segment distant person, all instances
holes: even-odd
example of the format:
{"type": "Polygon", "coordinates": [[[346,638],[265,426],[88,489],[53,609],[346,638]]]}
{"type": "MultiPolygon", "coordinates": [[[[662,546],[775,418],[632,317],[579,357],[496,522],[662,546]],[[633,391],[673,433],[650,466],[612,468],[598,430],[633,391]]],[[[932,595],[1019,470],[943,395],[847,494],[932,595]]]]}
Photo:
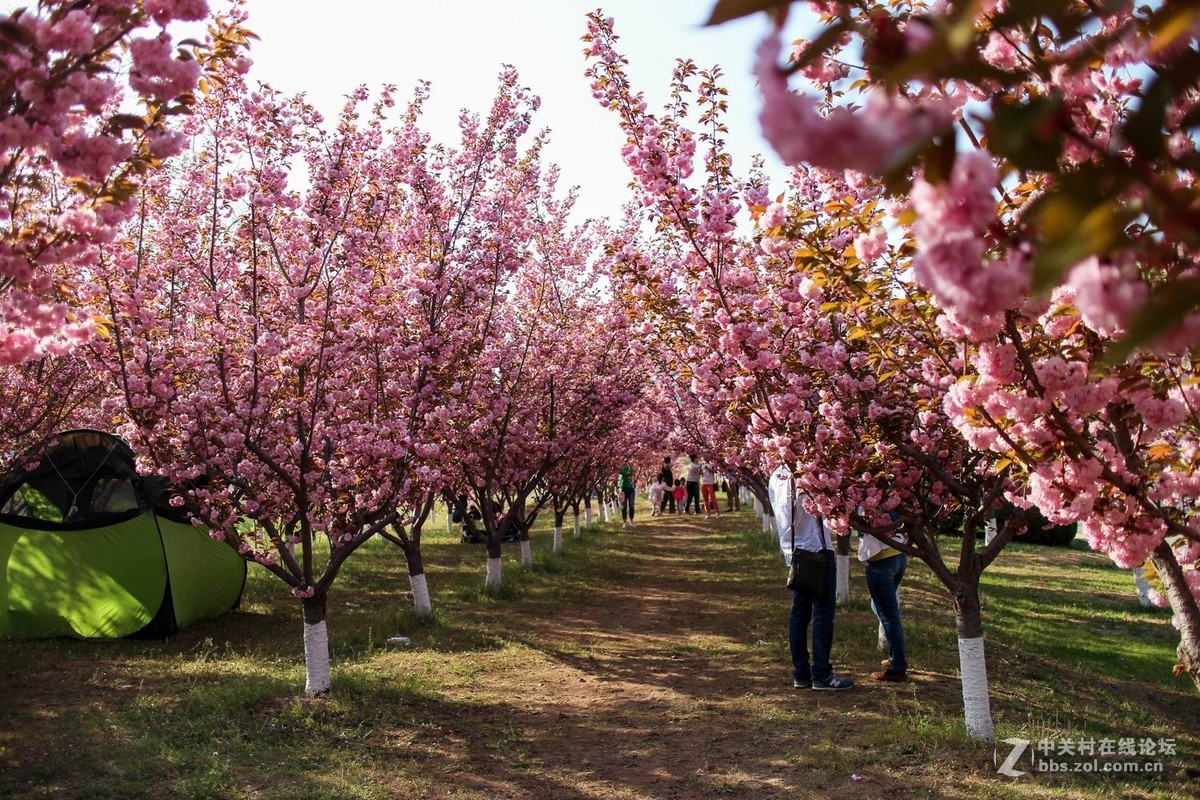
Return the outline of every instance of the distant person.
{"type": "Polygon", "coordinates": [[[723,487],[726,494],[727,508],[728,512],[740,511],[740,507],[739,486],[736,477],[732,475],[727,475],[723,484],[723,487]]]}
{"type": "Polygon", "coordinates": [[[822,553],[825,559],[824,589],[817,595],[794,591],[788,631],[794,687],[823,691],[845,690],[853,687],[853,681],[835,675],[830,661],[833,639],[836,604],[836,569],[835,554],[821,519],[806,512],[802,506],[803,496],[797,493],[789,471],[782,466],[772,474],[769,484],[770,501],[775,520],[778,539],[786,561],[790,567],[793,548],[822,553]],[[812,622],[812,648],[811,661],[808,647],[809,623],[812,622]]]}
{"type": "Polygon", "coordinates": [[[632,529],[634,525],[634,509],[635,487],[632,467],[624,466],[619,469],[619,484],[621,493],[620,504],[623,529],[632,529]]]}
{"type": "Polygon", "coordinates": [[[650,486],[648,494],[651,507],[651,516],[659,516],[662,512],[659,505],[665,505],[664,497],[665,493],[665,487],[662,481],[656,477],[654,481],[650,486]]]}
{"type": "MultiPolygon", "coordinates": [[[[860,533],[858,557],[865,565],[867,586],[871,597],[871,608],[882,626],[889,650],[889,657],[883,663],[884,671],[872,673],[872,679],[888,682],[903,682],[907,680],[907,666],[903,628],[900,615],[898,591],[906,570],[907,556],[871,535],[860,533]]],[[[899,542],[905,542],[904,534],[897,532],[891,536],[899,542]]]]}
{"type": "Polygon", "coordinates": [[[672,494],[674,501],[674,513],[679,514],[683,513],[684,507],[684,503],[687,491],[685,483],[682,478],[677,478],[675,484],[672,494]]]}
{"type": "Polygon", "coordinates": [[[673,489],[675,482],[670,457],[665,457],[658,478],[663,483],[666,488],[663,495],[659,511],[662,513],[669,507],[672,514],[676,513],[676,507],[673,489]]]}
{"type": "Polygon", "coordinates": [[[705,517],[719,516],[719,507],[717,501],[715,481],[715,475],[711,463],[706,460],[701,463],[700,488],[705,517]]]}
{"type": "Polygon", "coordinates": [[[696,455],[689,454],[690,463],[687,468],[686,477],[686,501],[684,513],[700,514],[700,489],[701,467],[696,455]]]}

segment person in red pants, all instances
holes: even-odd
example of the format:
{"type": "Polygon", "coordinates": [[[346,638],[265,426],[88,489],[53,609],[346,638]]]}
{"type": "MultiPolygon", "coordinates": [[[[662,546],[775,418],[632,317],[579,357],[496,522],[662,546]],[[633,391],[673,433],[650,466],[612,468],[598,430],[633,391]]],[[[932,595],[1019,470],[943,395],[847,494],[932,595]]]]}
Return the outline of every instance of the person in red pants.
{"type": "Polygon", "coordinates": [[[711,464],[706,459],[701,465],[700,486],[702,503],[706,518],[710,516],[719,516],[719,507],[717,501],[714,470],[711,464]]]}

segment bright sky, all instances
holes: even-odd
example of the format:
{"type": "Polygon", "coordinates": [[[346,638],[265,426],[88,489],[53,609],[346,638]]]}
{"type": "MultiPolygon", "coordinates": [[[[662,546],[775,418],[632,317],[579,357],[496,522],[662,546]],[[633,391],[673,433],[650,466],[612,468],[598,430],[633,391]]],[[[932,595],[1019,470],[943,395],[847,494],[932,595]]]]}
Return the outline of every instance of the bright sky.
{"type": "MultiPolygon", "coordinates": [[[[565,185],[581,185],[579,210],[584,217],[615,215],[627,195],[628,173],[618,154],[623,141],[614,114],[598,107],[585,80],[581,38],[585,28],[584,16],[599,0],[401,0],[393,4],[370,0],[248,0],[249,27],[261,37],[250,54],[256,64],[250,76],[290,93],[304,91],[328,118],[340,109],[343,95],[359,84],[397,84],[401,101],[418,79],[432,81],[432,100],[426,105],[425,123],[438,140],[455,144],[455,122],[459,108],[487,111],[501,63],[514,63],[526,84],[543,99],[534,127],[553,131],[547,158],[561,166],[565,185]]],[[[700,27],[715,0],[609,0],[602,7],[614,19],[635,88],[645,91],[652,110],[661,107],[675,57],[690,57],[702,68],[721,64],[729,91],[729,140],[737,171],[747,168],[751,154],[770,151],[757,134],[757,93],[750,72],[754,47],[767,28],[766,18],[756,17],[713,28],[700,27]]]]}

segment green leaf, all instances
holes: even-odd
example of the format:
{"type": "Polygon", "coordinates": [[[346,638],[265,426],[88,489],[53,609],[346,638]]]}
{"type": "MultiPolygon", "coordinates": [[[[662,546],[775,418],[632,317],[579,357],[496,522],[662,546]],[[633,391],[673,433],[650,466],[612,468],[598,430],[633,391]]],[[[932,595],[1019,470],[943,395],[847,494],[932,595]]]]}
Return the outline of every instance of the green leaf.
{"type": "Polygon", "coordinates": [[[1007,95],[999,95],[992,102],[992,120],[988,123],[987,136],[989,148],[996,154],[1002,156],[1019,169],[1052,172],[1056,171],[1062,148],[1062,127],[1059,123],[1059,115],[1063,106],[1061,96],[1033,97],[1026,104],[1017,102],[1007,95]]]}
{"type": "Polygon", "coordinates": [[[1163,131],[1166,107],[1171,99],[1172,93],[1168,82],[1158,75],[1145,91],[1138,109],[1130,116],[1125,125],[1124,134],[1127,141],[1131,144],[1138,155],[1147,160],[1155,160],[1162,155],[1165,137],[1163,131]]]}
{"type": "Polygon", "coordinates": [[[1040,291],[1058,284],[1069,269],[1087,257],[1107,253],[1122,247],[1126,243],[1125,228],[1134,215],[1119,198],[1125,182],[1120,176],[1100,169],[1081,169],[1064,177],[1032,205],[1026,217],[1037,227],[1039,242],[1033,269],[1034,289],[1040,291]]]}
{"type": "Polygon", "coordinates": [[[709,19],[704,25],[709,26],[715,26],[732,20],[759,12],[790,6],[792,0],[718,0],[711,13],[709,19]]]}
{"type": "Polygon", "coordinates": [[[122,113],[116,114],[109,118],[109,125],[113,130],[134,129],[139,130],[145,127],[146,121],[141,115],[122,113]]]}

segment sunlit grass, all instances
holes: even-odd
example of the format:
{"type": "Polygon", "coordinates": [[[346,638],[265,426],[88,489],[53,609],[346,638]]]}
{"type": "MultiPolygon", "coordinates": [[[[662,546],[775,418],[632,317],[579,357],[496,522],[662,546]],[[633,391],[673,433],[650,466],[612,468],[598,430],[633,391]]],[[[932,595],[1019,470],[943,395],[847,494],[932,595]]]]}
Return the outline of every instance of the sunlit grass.
{"type": "MultiPolygon", "coordinates": [[[[752,762],[713,763],[679,780],[698,796],[757,796],[774,764],[841,798],[830,777],[871,770],[935,797],[949,772],[971,777],[970,797],[1045,797],[1046,785],[992,784],[991,750],[964,739],[952,615],[946,593],[920,564],[911,567],[902,602],[915,682],[892,687],[866,687],[848,700],[788,691],[785,577],[776,542],[745,513],[668,551],[654,545],[648,518],[631,534],[612,524],[564,537],[564,553],[551,553],[550,517],[534,530],[533,569],[523,570],[517,545],[505,545],[503,590],[498,598],[483,592],[486,552],[431,524],[424,549],[435,616],[422,621],[413,614],[404,555],[386,542],[371,542],[347,565],[328,603],[335,691],[323,701],[300,698],[304,677],[299,605],[274,577],[253,568],[240,612],[163,640],[2,642],[0,652],[0,797],[388,798],[429,796],[447,789],[429,776],[475,776],[449,787],[452,797],[490,797],[494,787],[473,773],[482,754],[505,766],[510,781],[587,780],[587,765],[561,763],[551,775],[552,753],[510,711],[540,714],[541,689],[525,679],[552,664],[563,681],[636,681],[641,668],[662,686],[652,717],[663,730],[721,731],[723,724],[744,726],[752,762]],[[640,609],[649,627],[642,639],[606,632],[603,607],[644,585],[656,587],[640,609]],[[706,694],[713,676],[746,673],[746,686],[729,696],[706,694]],[[392,636],[408,636],[409,647],[388,645],[392,636]],[[679,676],[695,695],[678,695],[679,676]]],[[[1164,613],[1139,610],[1129,575],[1092,553],[1016,545],[985,576],[985,628],[999,736],[1169,736],[1179,739],[1183,762],[1195,758],[1197,697],[1186,683],[1170,676],[1175,638],[1164,613]]],[[[863,681],[880,658],[860,565],[854,564],[851,602],[839,610],[834,657],[838,670],[863,681]]],[[[1062,779],[1053,785],[1089,797],[1185,797],[1186,786],[1062,779]]],[[[652,730],[627,740],[616,732],[604,735],[632,766],[654,752],[652,730]]],[[[641,724],[613,721],[614,731],[641,724]]]]}

